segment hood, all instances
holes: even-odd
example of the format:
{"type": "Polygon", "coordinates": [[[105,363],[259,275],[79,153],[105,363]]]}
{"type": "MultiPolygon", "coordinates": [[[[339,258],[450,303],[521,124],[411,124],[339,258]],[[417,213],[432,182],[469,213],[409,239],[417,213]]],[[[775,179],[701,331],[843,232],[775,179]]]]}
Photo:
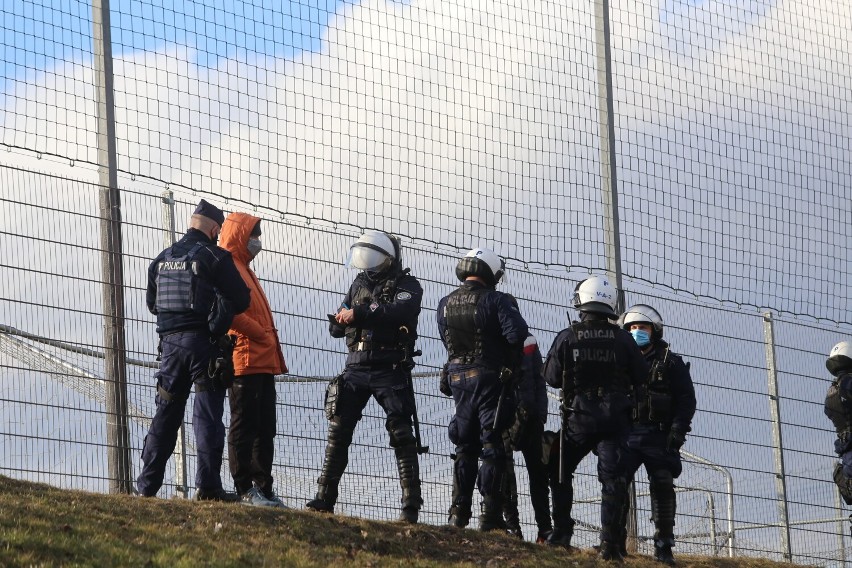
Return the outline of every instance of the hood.
{"type": "Polygon", "coordinates": [[[243,264],[247,264],[250,260],[247,245],[250,235],[255,226],[261,219],[247,213],[237,212],[233,212],[228,215],[223,225],[219,241],[219,246],[229,251],[235,260],[243,264]]]}

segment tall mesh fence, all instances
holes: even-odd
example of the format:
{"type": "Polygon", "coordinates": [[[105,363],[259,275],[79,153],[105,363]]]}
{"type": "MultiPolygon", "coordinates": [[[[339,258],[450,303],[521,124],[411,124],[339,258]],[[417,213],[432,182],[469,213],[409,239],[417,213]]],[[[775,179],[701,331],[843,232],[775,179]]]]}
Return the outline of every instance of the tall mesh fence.
{"type": "MultiPolygon", "coordinates": [[[[453,403],[438,393],[436,374],[446,356],[433,322],[436,302],[453,288],[455,259],[473,245],[493,248],[508,259],[507,283],[544,349],[567,323],[565,311],[577,280],[606,269],[602,183],[600,19],[594,3],[570,2],[279,2],[111,2],[116,142],[121,197],[129,421],[134,473],[153,409],[156,336],[144,299],[146,267],[171,236],[165,213],[176,218],[178,237],[199,196],[229,211],[245,210],[264,218],[264,251],[254,264],[272,306],[291,374],[279,378],[275,486],[288,505],[299,506],[313,493],[325,444],[324,383],[343,369],[343,345],[327,335],[325,314],[336,307],[354,274],[341,267],[347,248],[365,227],[402,235],[406,262],[425,287],[415,385],[423,438],[432,450],[422,458],[426,523],[444,523],[451,489],[451,446],[445,434],[453,403]]],[[[652,303],[666,316],[666,336],[691,365],[699,405],[679,486],[677,534],[680,552],[785,558],[785,535],[793,562],[841,565],[849,555],[848,521],[830,482],[833,434],[820,408],[829,382],[823,361],[830,346],[851,334],[846,301],[851,185],[849,108],[852,12],[848,2],[676,1],[610,3],[612,101],[622,267],[627,303],[652,303]],[[776,369],[780,426],[773,422],[768,369],[776,369]],[[770,313],[775,342],[771,366],[767,360],[765,311],[770,313]],[[779,497],[779,456],[783,459],[786,500],[779,497]]],[[[1,473],[73,488],[108,491],[104,354],[96,92],[91,3],[67,0],[4,5],[0,156],[0,419],[1,473]]],[[[347,515],[395,519],[399,490],[381,409],[371,401],[358,428],[338,507],[347,515]]],[[[576,478],[577,546],[596,544],[600,490],[592,456],[583,462],[576,478]]],[[[644,470],[636,478],[639,549],[648,552],[653,531],[644,470]]],[[[164,497],[182,491],[176,458],[170,462],[164,497]]],[[[196,457],[189,422],[186,449],[190,486],[196,457]]],[[[525,533],[535,533],[526,495],[521,496],[525,533]]],[[[558,428],[555,400],[547,427],[558,428]]],[[[527,480],[517,455],[521,487],[527,480]]]]}

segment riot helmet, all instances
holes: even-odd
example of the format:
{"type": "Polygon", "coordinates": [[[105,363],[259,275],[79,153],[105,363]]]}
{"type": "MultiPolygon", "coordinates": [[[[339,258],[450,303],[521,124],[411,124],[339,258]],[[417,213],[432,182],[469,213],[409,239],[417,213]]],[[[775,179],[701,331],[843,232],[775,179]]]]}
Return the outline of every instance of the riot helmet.
{"type": "Polygon", "coordinates": [[[653,330],[652,341],[657,341],[662,339],[664,327],[662,317],[656,309],[646,304],[636,304],[623,313],[619,319],[619,325],[625,330],[630,331],[630,325],[638,323],[644,323],[650,325],[653,330]]]}
{"type": "Polygon", "coordinates": [[[456,276],[460,281],[464,281],[471,276],[482,278],[488,287],[494,287],[500,282],[504,275],[505,271],[505,261],[494,252],[488,249],[482,248],[474,248],[461,258],[456,268],[456,276]]]}
{"type": "Polygon", "coordinates": [[[852,371],[852,342],[848,341],[842,341],[833,346],[826,362],[826,367],[832,375],[837,376],[843,371],[852,371]]]}
{"type": "Polygon", "coordinates": [[[616,314],[615,310],[617,301],[616,289],[610,284],[609,279],[604,276],[594,275],[578,283],[574,290],[573,303],[574,308],[581,312],[601,314],[611,318],[615,318],[616,314]]]}
{"type": "Polygon", "coordinates": [[[365,272],[368,277],[375,278],[386,273],[400,261],[400,246],[398,238],[378,230],[367,230],[350,248],[346,263],[346,267],[355,268],[365,272]]]}

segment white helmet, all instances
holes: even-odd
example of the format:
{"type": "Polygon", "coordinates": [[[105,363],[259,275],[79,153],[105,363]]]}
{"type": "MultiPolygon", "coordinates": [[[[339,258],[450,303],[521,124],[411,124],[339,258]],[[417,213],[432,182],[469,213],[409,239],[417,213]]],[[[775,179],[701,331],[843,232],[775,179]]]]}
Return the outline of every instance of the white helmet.
{"type": "Polygon", "coordinates": [[[628,330],[631,325],[635,323],[646,323],[652,326],[654,333],[652,339],[657,340],[661,339],[663,335],[663,321],[661,316],[657,310],[650,306],[645,304],[638,304],[629,308],[619,319],[619,324],[623,329],[628,330]]]}
{"type": "Polygon", "coordinates": [[[833,375],[837,376],[841,371],[848,370],[852,370],[852,342],[848,341],[842,341],[833,346],[829,354],[829,358],[826,362],[826,367],[833,375]]]}
{"type": "Polygon", "coordinates": [[[474,248],[467,253],[458,263],[456,269],[457,278],[461,281],[465,281],[468,276],[474,276],[482,278],[488,286],[495,286],[503,278],[505,271],[505,264],[504,260],[491,250],[483,248],[474,248]]]}
{"type": "Polygon", "coordinates": [[[399,252],[395,238],[381,231],[373,230],[367,230],[350,248],[349,254],[346,262],[346,266],[364,271],[369,276],[373,277],[384,272],[398,260],[399,252]]]}
{"type": "Polygon", "coordinates": [[[577,311],[603,314],[614,318],[616,314],[615,310],[617,302],[617,297],[616,290],[605,276],[592,276],[580,282],[575,288],[573,300],[573,304],[577,311]]]}

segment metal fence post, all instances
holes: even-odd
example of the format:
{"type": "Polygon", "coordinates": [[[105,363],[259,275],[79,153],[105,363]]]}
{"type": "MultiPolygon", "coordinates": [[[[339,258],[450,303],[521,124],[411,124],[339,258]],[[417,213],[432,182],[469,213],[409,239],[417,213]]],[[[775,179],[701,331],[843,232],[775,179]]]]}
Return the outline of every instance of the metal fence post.
{"type": "Polygon", "coordinates": [[[779,394],[777,376],[773,322],[771,312],[763,312],[765,348],[768,376],[768,386],[773,438],[773,450],[775,458],[776,476],[776,488],[780,521],[782,551],[786,562],[791,562],[792,560],[788,511],[781,425],[779,394]]]}
{"type": "MultiPolygon", "coordinates": [[[[178,492],[182,494],[184,498],[188,498],[188,494],[189,490],[188,486],[186,462],[187,462],[185,425],[182,422],[180,428],[179,426],[174,455],[175,459],[175,473],[178,485],[178,492]]],[[[174,195],[172,191],[167,190],[162,193],[162,204],[164,235],[164,247],[168,247],[174,244],[177,240],[175,216],[175,206],[174,195]]]]}
{"type": "Polygon", "coordinates": [[[105,402],[107,421],[107,445],[110,493],[131,493],[131,471],[127,400],[125,322],[124,311],[124,291],[120,196],[117,181],[117,167],[114,100],[109,0],[92,0],[92,20],[96,93],[98,156],[100,183],[101,249],[103,284],[104,340],[106,354],[104,367],[105,385],[105,402]]]}

